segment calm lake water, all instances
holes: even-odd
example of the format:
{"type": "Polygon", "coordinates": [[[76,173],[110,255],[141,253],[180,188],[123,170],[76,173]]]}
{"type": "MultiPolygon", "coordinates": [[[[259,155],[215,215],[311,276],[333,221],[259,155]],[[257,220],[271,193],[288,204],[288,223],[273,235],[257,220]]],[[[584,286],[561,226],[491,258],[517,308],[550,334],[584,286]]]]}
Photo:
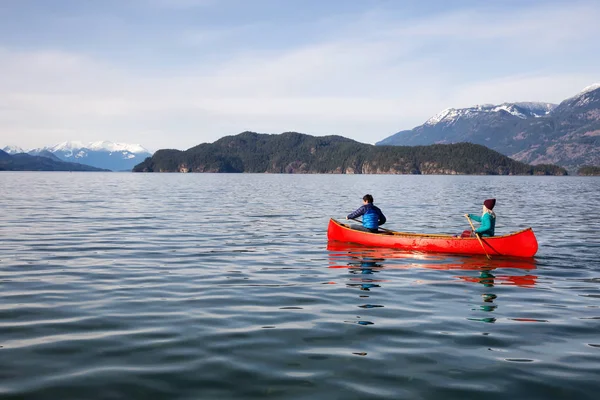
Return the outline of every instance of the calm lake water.
{"type": "Polygon", "coordinates": [[[0,172],[0,399],[266,399],[597,399],[600,388],[600,178],[564,177],[268,175],[83,173],[16,173],[0,172]],[[532,225],[541,248],[533,261],[417,254],[398,251],[327,244],[326,231],[329,217],[340,218],[361,205],[363,194],[371,193],[388,218],[387,229],[455,234],[469,227],[462,213],[480,213],[483,199],[495,196],[499,235],[532,225]]]}

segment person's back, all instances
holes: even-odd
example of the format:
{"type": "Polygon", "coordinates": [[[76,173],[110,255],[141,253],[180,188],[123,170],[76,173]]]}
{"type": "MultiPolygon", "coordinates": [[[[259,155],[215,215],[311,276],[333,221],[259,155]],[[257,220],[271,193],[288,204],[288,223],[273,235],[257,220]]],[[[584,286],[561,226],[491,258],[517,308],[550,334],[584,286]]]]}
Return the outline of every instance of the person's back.
{"type": "Polygon", "coordinates": [[[367,203],[369,204],[364,205],[364,213],[362,217],[363,225],[365,228],[372,229],[377,229],[381,224],[379,223],[380,219],[380,215],[384,215],[383,214],[380,209],[372,203],[367,203]]]}
{"type": "Polygon", "coordinates": [[[373,198],[369,193],[363,197],[363,206],[362,206],[347,216],[346,219],[353,219],[362,216],[362,225],[364,229],[373,232],[378,232],[378,227],[386,222],[386,218],[382,212],[378,207],[373,204],[373,198]]]}

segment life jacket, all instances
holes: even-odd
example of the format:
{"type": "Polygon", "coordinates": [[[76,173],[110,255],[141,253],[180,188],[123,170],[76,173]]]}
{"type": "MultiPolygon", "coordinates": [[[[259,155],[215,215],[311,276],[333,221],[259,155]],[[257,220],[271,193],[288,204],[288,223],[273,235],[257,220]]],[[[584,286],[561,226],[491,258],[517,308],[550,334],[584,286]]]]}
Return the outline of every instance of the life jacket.
{"type": "Polygon", "coordinates": [[[372,204],[365,205],[366,211],[362,217],[363,227],[370,229],[377,229],[379,226],[379,215],[372,204]]]}

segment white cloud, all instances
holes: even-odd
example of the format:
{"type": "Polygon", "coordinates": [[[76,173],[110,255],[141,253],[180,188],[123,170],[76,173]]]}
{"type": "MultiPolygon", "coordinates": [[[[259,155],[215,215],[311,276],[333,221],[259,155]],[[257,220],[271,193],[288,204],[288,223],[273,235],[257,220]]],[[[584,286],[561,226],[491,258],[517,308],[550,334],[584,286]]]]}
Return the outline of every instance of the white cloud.
{"type": "Polygon", "coordinates": [[[193,8],[210,6],[215,4],[217,0],[138,0],[141,6],[148,6],[167,9],[188,9],[193,8]]]}
{"type": "Polygon", "coordinates": [[[596,22],[600,16],[600,9],[597,4],[590,2],[574,2],[569,4],[540,4],[526,8],[515,8],[511,10],[505,10],[505,5],[492,3],[488,7],[469,10],[464,10],[436,16],[415,21],[409,25],[396,28],[391,32],[421,37],[442,37],[448,39],[492,40],[497,39],[514,39],[520,42],[509,42],[515,46],[521,42],[529,44],[539,44],[551,40],[555,45],[557,40],[569,39],[587,35],[598,30],[596,22]]]}
{"type": "Polygon", "coordinates": [[[583,74],[515,75],[479,82],[473,82],[463,87],[452,97],[453,107],[470,106],[476,104],[529,101],[549,102],[558,103],[566,98],[574,95],[591,83],[598,79],[600,74],[583,74]]]}
{"type": "Polygon", "coordinates": [[[202,46],[213,45],[228,40],[235,40],[237,37],[242,36],[255,30],[261,29],[261,24],[246,24],[244,25],[238,25],[216,28],[195,28],[186,30],[180,34],[180,43],[186,46],[202,46]]]}
{"type": "MultiPolygon", "coordinates": [[[[230,48],[226,50],[227,58],[211,65],[198,62],[176,65],[137,67],[111,60],[63,51],[19,51],[5,48],[0,50],[0,145],[9,144],[31,147],[72,139],[91,141],[102,139],[136,142],[151,148],[172,147],[183,148],[247,130],[277,133],[292,130],[315,134],[337,134],[372,143],[400,130],[412,128],[444,108],[510,101],[560,101],[600,78],[597,71],[600,59],[595,47],[600,28],[594,23],[600,16],[600,5],[566,5],[500,13],[496,9],[466,11],[403,22],[399,27],[375,12],[354,25],[350,20],[340,29],[340,36],[283,50],[267,50],[258,48],[230,48]]],[[[189,39],[189,44],[212,42],[245,34],[236,28],[232,30],[182,30],[181,37],[189,39]]],[[[201,6],[204,1],[180,0],[179,6],[201,6]]]]}

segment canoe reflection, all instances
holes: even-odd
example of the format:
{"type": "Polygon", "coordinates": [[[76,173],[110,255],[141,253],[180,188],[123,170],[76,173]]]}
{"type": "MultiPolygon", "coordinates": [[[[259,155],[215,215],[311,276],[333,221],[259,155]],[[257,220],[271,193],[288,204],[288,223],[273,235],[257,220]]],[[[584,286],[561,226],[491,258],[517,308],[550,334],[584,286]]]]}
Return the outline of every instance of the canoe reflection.
{"type": "MultiPolygon", "coordinates": [[[[367,247],[343,243],[329,242],[327,246],[329,253],[329,268],[347,269],[349,273],[360,277],[351,278],[347,286],[365,291],[381,287],[381,283],[387,280],[376,276],[385,270],[404,269],[456,270],[462,272],[454,277],[455,281],[479,284],[483,291],[476,296],[482,302],[471,309],[472,311],[490,313],[494,312],[498,306],[495,302],[499,297],[493,288],[503,285],[510,285],[525,288],[535,287],[537,275],[531,274],[531,270],[536,269],[536,262],[532,259],[494,258],[490,260],[483,257],[475,257],[407,252],[391,249],[367,247]]],[[[447,278],[439,281],[425,280],[418,280],[418,284],[445,284],[449,282],[447,278]]],[[[486,315],[482,318],[467,318],[471,320],[492,323],[496,321],[494,317],[486,315]]],[[[362,308],[374,308],[373,305],[366,305],[362,308]]]]}
{"type": "MultiPolygon", "coordinates": [[[[375,270],[392,269],[423,268],[445,270],[467,270],[490,271],[498,269],[532,270],[536,268],[536,263],[534,259],[496,258],[489,260],[484,257],[474,256],[464,256],[408,252],[390,249],[367,247],[335,242],[329,242],[327,246],[329,253],[329,268],[342,268],[375,270]]],[[[520,276],[497,276],[484,274],[477,277],[467,276],[460,278],[468,281],[481,283],[486,280],[488,284],[496,284],[496,280],[505,281],[506,284],[522,285],[527,286],[535,285],[536,276],[532,275],[520,276]]]]}

